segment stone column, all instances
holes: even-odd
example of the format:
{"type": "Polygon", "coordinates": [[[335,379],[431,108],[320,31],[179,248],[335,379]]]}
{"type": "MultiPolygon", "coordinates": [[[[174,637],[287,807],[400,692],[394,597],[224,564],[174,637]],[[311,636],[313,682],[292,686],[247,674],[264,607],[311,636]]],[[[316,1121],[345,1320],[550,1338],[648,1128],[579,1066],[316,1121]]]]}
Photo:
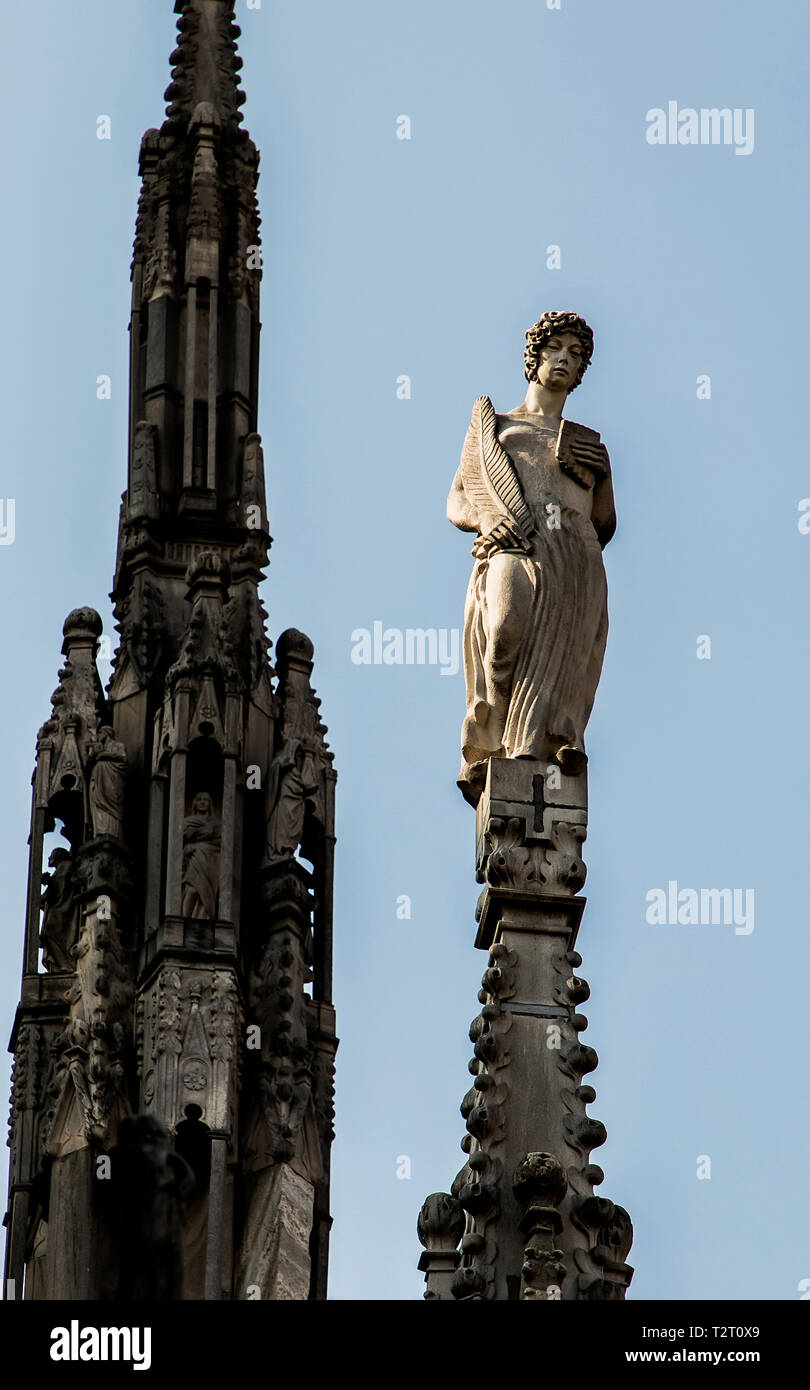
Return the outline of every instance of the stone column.
{"type": "MultiPolygon", "coordinates": [[[[587,874],[580,853],[587,829],[587,785],[585,772],[565,777],[556,765],[528,759],[491,759],[477,813],[477,871],[484,888],[479,901],[476,945],[489,953],[479,998],[483,1008],[471,1026],[473,1084],[460,1106],[468,1131],[461,1145],[468,1158],[451,1191],[468,1215],[459,1267],[451,1281],[452,1297],[548,1301],[622,1296],[632,1272],[623,1262],[633,1233],[626,1212],[592,1193],[604,1176],[590,1154],[607,1139],[604,1125],[586,1112],[596,1093],[582,1078],[598,1065],[596,1051],[579,1041],[588,1021],[577,1008],[589,995],[588,985],[575,972],[582,960],[574,947],[586,900],[578,894],[587,874]],[[618,1220],[621,1228],[612,1244],[599,1233],[618,1220]]],[[[447,1297],[447,1280],[434,1281],[436,1297],[447,1297]]]]}

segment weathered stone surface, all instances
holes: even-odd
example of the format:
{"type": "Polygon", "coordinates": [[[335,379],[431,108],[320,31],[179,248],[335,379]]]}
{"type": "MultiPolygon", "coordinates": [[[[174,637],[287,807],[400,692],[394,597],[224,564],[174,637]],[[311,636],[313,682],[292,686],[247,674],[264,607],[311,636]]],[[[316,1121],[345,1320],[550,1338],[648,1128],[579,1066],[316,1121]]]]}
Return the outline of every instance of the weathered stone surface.
{"type": "Polygon", "coordinates": [[[554,1302],[561,1297],[561,1286],[566,1273],[562,1250],[555,1247],[555,1238],[562,1229],[562,1219],[557,1209],[565,1196],[568,1184],[565,1172],[554,1155],[542,1152],[533,1152],[523,1156],[512,1179],[513,1192],[522,1210],[519,1225],[525,1241],[520,1298],[554,1302]]]}
{"type": "Polygon", "coordinates": [[[530,384],[522,406],[497,415],[488,396],[477,400],[448,502],[448,517],[458,528],[478,535],[472,551],[476,562],[468,590],[464,623],[464,661],[467,710],[462,732],[462,766],[458,785],[475,805],[483,782],[481,764],[494,757],[554,760],[566,774],[575,774],[585,766],[584,734],[599,679],[607,634],[607,594],[601,550],[616,530],[608,454],[597,432],[561,418],[567,395],[579,384],[593,354],[593,335],[585,321],[575,314],[548,312],[526,333],[525,374],[530,384]]]}
{"type": "Polygon", "coordinates": [[[522,407],[497,416],[488,397],[478,400],[448,502],[448,517],[458,528],[476,533],[475,566],[466,598],[464,647],[467,711],[462,732],[460,788],[476,809],[476,874],[483,887],[477,910],[477,946],[490,953],[478,998],[483,1008],[470,1027],[472,1086],[461,1103],[466,1161],[452,1185],[452,1195],[467,1215],[459,1252],[450,1238],[434,1262],[421,1228],[441,1211],[442,1193],[429,1198],[419,1222],[429,1297],[469,1300],[585,1300],[623,1297],[633,1272],[626,1260],[633,1234],[626,1212],[592,1193],[604,1177],[590,1153],[607,1139],[604,1125],[586,1113],[597,1092],[581,1080],[597,1066],[597,1053],[578,1039],[588,1022],[576,1007],[588,996],[588,985],[572,971],[582,963],[574,947],[586,899],[579,896],[587,873],[581,853],[588,826],[588,791],[584,733],[599,679],[607,632],[607,593],[601,551],[616,529],[608,455],[596,432],[561,419],[566,396],[579,384],[593,352],[592,332],[578,315],[547,313],[528,331],[525,364],[529,388],[522,407]]]}
{"type": "Polygon", "coordinates": [[[310,1297],[311,1265],[309,1247],[315,1193],[313,1185],[287,1165],[279,1164],[249,1178],[247,1182],[248,1203],[255,1219],[251,1236],[243,1242],[238,1268],[236,1297],[269,1300],[300,1301],[310,1297]]]}
{"type": "Polygon", "coordinates": [[[97,837],[106,836],[116,839],[121,839],[124,814],[124,796],[127,766],[127,757],[125,745],[114,737],[114,729],[105,725],[100,728],[97,744],[91,746],[90,752],[93,762],[89,786],[89,797],[93,834],[97,837]]]}
{"type": "Polygon", "coordinates": [[[468,1214],[468,1228],[462,1242],[462,1261],[451,1288],[455,1298],[571,1300],[622,1296],[633,1271],[623,1263],[629,1245],[615,1251],[598,1232],[614,1217],[614,1204],[593,1197],[593,1186],[604,1180],[600,1169],[591,1162],[591,1151],[606,1141],[605,1127],[586,1113],[597,1092],[581,1080],[598,1065],[596,1052],[578,1041],[588,1021],[576,1008],[588,995],[588,985],[574,973],[582,960],[573,948],[580,916],[576,898],[554,898],[506,889],[492,900],[489,963],[482,979],[481,1012],[471,1026],[473,1085],[460,1106],[468,1132],[461,1145],[468,1157],[451,1190],[468,1214]]]}
{"type": "Polygon", "coordinates": [[[326,1292],[335,1033],[331,989],[335,771],[312,682],[313,644],[293,628],[280,641],[276,680],[259,592],[270,546],[258,412],[259,285],[258,152],[242,126],[233,0],[177,0],[179,34],[165,123],[144,135],[132,278],[129,458],[112,592],[119,642],[106,695],[96,667],[102,620],[92,608],[75,608],[63,626],[65,663],[38,741],[32,815],[22,997],[13,1035],[15,1055],[7,1276],[30,1297],[179,1298],[178,1258],[186,1275],[182,1298],[236,1298],[236,1251],[260,1251],[262,1297],[323,1298],[326,1292]],[[95,1164],[113,1153],[120,1173],[131,1163],[145,1181],[128,1223],[119,1181],[103,1220],[95,1164]],[[184,1209],[176,1179],[174,1144],[193,1158],[194,1185],[184,1209]],[[43,876],[43,844],[59,822],[66,842],[43,876]]]}
{"type": "Polygon", "coordinates": [[[452,1297],[453,1280],[461,1258],[458,1245],[465,1228],[465,1215],[461,1204],[450,1193],[434,1193],[427,1197],[420,1212],[417,1224],[417,1233],[420,1241],[425,1248],[419,1262],[419,1269],[425,1272],[426,1299],[448,1299],[452,1297]]]}
{"type": "Polygon", "coordinates": [[[190,815],[184,819],[183,829],[182,916],[211,920],[215,918],[219,887],[221,837],[221,821],[214,813],[212,796],[207,792],[200,792],[193,800],[190,815]]]}
{"type": "Polygon", "coordinates": [[[309,637],[291,628],[282,634],[277,645],[279,689],[283,707],[268,795],[267,848],[266,863],[293,856],[299,848],[309,844],[313,834],[324,833],[327,823],[331,773],[331,757],[325,739],[326,729],[319,715],[320,704],[311,687],[313,647],[309,637]]]}
{"type": "Polygon", "coordinates": [[[37,1283],[40,1297],[50,1301],[64,1299],[83,1301],[93,1300],[99,1297],[99,1278],[107,1251],[102,1213],[94,1200],[95,1167],[93,1154],[89,1148],[84,1147],[54,1160],[51,1170],[49,1189],[49,1214],[46,1231],[39,1231],[37,1283]],[[82,1220],[77,1219],[77,1212],[82,1212],[82,1220]]]}
{"type": "Polygon", "coordinates": [[[40,937],[43,953],[43,963],[46,969],[52,972],[70,972],[75,968],[75,962],[71,952],[76,940],[77,928],[75,895],[74,862],[68,850],[57,848],[51,852],[48,862],[50,872],[42,876],[44,891],[42,895],[43,917],[40,937]]]}

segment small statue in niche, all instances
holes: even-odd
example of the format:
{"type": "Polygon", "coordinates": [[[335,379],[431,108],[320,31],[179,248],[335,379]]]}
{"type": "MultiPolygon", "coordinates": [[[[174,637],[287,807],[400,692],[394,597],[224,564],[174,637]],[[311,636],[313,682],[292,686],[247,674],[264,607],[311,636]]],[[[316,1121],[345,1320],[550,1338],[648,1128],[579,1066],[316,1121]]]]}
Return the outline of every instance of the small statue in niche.
{"type": "Polygon", "coordinates": [[[302,841],[307,801],[315,797],[319,789],[317,766],[318,745],[310,737],[286,737],[276,755],[271,768],[269,795],[271,808],[267,829],[268,858],[293,857],[302,841]]]}
{"type": "Polygon", "coordinates": [[[182,916],[215,921],[220,871],[221,821],[214,814],[213,800],[208,792],[200,792],[193,798],[191,815],[185,818],[183,830],[182,916]]]}
{"type": "Polygon", "coordinates": [[[607,589],[601,552],[616,530],[609,457],[597,432],[561,418],[567,396],[581,381],[593,353],[593,334],[586,322],[574,313],[547,312],[526,334],[525,376],[530,384],[522,406],[497,415],[488,396],[477,400],[447,505],[448,519],[460,529],[478,533],[472,553],[476,562],[467,592],[464,623],[466,714],[462,730],[462,766],[458,783],[468,800],[477,801],[490,757],[556,759],[563,773],[574,776],[586,766],[584,734],[600,676],[608,629],[607,589]]]}
{"type": "Polygon", "coordinates": [[[42,882],[45,886],[41,899],[44,914],[40,935],[44,968],[51,973],[74,972],[75,962],[70,951],[76,940],[76,917],[74,909],[74,885],[73,881],[74,863],[68,851],[57,847],[50,854],[48,864],[52,872],[42,875],[42,882]]]}
{"type": "Polygon", "coordinates": [[[90,754],[94,759],[89,788],[90,810],[94,837],[106,836],[121,841],[124,811],[124,794],[127,766],[127,756],[124,744],[115,738],[114,730],[108,726],[104,726],[99,730],[98,743],[91,745],[90,754]]]}

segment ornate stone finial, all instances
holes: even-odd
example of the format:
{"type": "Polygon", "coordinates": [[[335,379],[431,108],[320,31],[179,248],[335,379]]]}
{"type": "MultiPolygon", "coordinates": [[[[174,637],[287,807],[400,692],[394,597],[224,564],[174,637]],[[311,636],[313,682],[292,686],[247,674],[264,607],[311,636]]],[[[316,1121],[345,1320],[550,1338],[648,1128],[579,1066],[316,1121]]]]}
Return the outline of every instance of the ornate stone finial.
{"type": "Polygon", "coordinates": [[[91,607],[81,607],[71,611],[64,622],[62,652],[66,659],[59,673],[59,683],[51,698],[53,709],[52,716],[39,732],[38,753],[50,749],[42,790],[51,806],[55,807],[59,798],[60,808],[57,812],[63,820],[67,806],[62,803],[64,793],[68,793],[72,809],[67,812],[72,826],[68,836],[72,842],[81,835],[88,810],[86,774],[90,746],[100,724],[105,722],[106,702],[96,666],[96,656],[102,624],[99,614],[91,607]]]}
{"type": "Polygon", "coordinates": [[[277,656],[279,664],[287,663],[291,658],[306,662],[311,662],[314,655],[314,647],[312,641],[302,632],[296,629],[291,628],[284,631],[279,638],[276,646],[277,656]]]}
{"type": "Polygon", "coordinates": [[[463,1234],[465,1223],[465,1215],[460,1203],[450,1193],[439,1192],[428,1195],[421,1209],[417,1222],[417,1233],[420,1242],[428,1252],[455,1250],[463,1234]]]}
{"type": "Polygon", "coordinates": [[[72,648],[79,645],[93,645],[101,635],[103,627],[102,619],[96,610],[88,606],[76,608],[69,613],[63,625],[63,640],[62,653],[67,656],[72,648]]]}
{"type": "Polygon", "coordinates": [[[461,1258],[461,1253],[457,1248],[465,1227],[465,1215],[460,1203],[449,1193],[440,1192],[429,1195],[424,1202],[417,1221],[417,1232],[420,1242],[425,1248],[420,1258],[419,1269],[425,1273],[426,1291],[424,1297],[429,1300],[442,1299],[449,1300],[454,1297],[453,1288],[454,1280],[461,1258]]]}

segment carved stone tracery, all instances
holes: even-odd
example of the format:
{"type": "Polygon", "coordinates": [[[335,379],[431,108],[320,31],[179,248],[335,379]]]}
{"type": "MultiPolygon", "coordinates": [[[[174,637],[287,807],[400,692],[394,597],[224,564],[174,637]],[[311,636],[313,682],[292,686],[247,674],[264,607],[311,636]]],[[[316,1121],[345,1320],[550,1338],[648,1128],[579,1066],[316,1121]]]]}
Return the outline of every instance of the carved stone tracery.
{"type": "Polygon", "coordinates": [[[204,1123],[215,1133],[230,1133],[234,1119],[233,1106],[239,1072],[242,1009],[237,983],[232,969],[215,970],[212,974],[200,969],[171,966],[162,970],[145,992],[139,1018],[142,1081],[141,1103],[145,1111],[163,1116],[173,1130],[185,1118],[187,1105],[197,1105],[204,1123]]]}

